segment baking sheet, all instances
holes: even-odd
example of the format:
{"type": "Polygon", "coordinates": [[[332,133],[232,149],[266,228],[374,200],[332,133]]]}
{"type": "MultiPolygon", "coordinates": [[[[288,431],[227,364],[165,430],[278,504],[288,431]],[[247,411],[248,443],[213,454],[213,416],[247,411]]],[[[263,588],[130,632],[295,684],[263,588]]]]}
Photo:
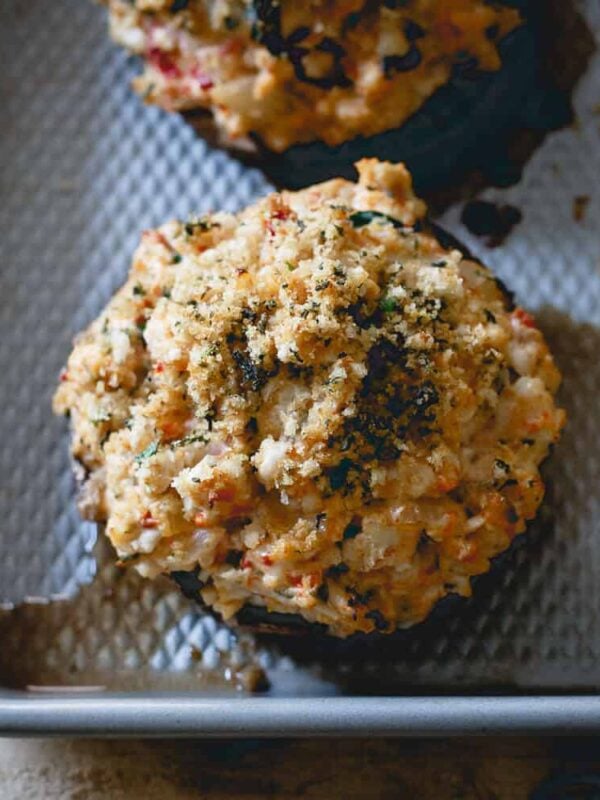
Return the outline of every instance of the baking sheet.
{"type": "MultiPolygon", "coordinates": [[[[600,195],[596,186],[600,169],[600,60],[596,57],[576,93],[577,126],[551,135],[527,165],[522,182],[507,190],[486,190],[484,197],[518,205],[525,218],[502,247],[490,251],[460,225],[460,207],[451,208],[441,221],[497,272],[524,305],[537,312],[565,376],[561,398],[571,421],[545,473],[549,486],[547,503],[529,535],[492,575],[477,581],[475,600],[380,647],[269,641],[236,635],[189,604],[167,581],[152,583],[114,569],[110,548],[97,538],[95,527],[78,519],[64,421],[51,417],[50,398],[73,335],[93,318],[124,278],[141,231],[172,217],[219,208],[238,209],[270,189],[263,175],[208,147],[182,119],[142,105],[128,87],[138,65],[107,40],[103,10],[85,1],[4,0],[0,7],[0,108],[4,109],[0,132],[0,367],[2,394],[0,472],[0,686],[11,688],[86,687],[114,691],[184,691],[219,697],[243,691],[248,673],[263,667],[269,674],[272,696],[292,698],[331,695],[569,691],[596,690],[600,682],[600,622],[598,610],[600,563],[600,416],[597,411],[600,382],[600,195]],[[573,219],[574,198],[590,197],[583,221],[573,219]]],[[[590,0],[584,6],[589,25],[600,37],[600,3],[590,0]]]]}

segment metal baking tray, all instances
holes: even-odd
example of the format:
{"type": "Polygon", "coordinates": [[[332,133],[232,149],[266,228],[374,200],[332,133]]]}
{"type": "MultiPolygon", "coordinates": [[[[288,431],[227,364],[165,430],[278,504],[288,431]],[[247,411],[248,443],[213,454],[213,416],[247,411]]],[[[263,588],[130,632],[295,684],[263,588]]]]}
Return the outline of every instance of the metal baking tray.
{"type": "MultiPolygon", "coordinates": [[[[168,581],[148,582],[114,567],[112,554],[95,527],[78,519],[64,422],[51,416],[50,399],[73,335],[93,318],[123,279],[141,231],[167,219],[213,208],[237,209],[270,190],[264,175],[209,147],[183,119],[143,106],[128,87],[138,65],[108,41],[103,9],[83,0],[4,0],[0,6],[0,232],[0,366],[2,401],[0,424],[0,732],[183,735],[403,734],[532,730],[569,732],[600,730],[600,414],[600,192],[600,59],[594,57],[574,96],[578,123],[549,137],[531,159],[518,186],[484,191],[484,197],[520,207],[525,218],[502,246],[489,250],[460,224],[460,207],[451,207],[440,221],[483,258],[536,315],[550,340],[565,378],[560,400],[569,412],[569,425],[545,471],[549,489],[543,512],[528,534],[490,574],[476,581],[474,600],[458,603],[419,627],[380,644],[316,643],[306,638],[281,641],[234,633],[190,604],[168,581]],[[264,670],[271,688],[259,696],[247,691],[264,670]]],[[[600,4],[592,0],[582,5],[591,31],[600,34],[600,4]]]]}

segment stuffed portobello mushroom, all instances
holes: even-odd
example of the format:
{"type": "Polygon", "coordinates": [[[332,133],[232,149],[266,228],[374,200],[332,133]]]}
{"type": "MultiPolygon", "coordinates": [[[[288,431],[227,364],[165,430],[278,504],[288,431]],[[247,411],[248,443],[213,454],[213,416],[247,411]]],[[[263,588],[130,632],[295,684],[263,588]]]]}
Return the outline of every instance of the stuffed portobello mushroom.
{"type": "Polygon", "coordinates": [[[332,176],[350,176],[353,162],[364,155],[397,159],[400,153],[422,188],[441,183],[461,163],[476,160],[504,128],[517,125],[532,90],[535,38],[526,20],[528,3],[523,0],[490,3],[485,0],[347,0],[300,2],[292,0],[107,0],[112,36],[120,44],[143,58],[144,69],[133,85],[146,101],[172,111],[207,112],[197,118],[200,131],[211,129],[221,144],[256,156],[275,182],[295,189],[332,176]]]}
{"type": "Polygon", "coordinates": [[[358,164],[358,182],[337,179],[297,192],[274,193],[238,214],[220,213],[168,224],[143,234],[126,283],[76,343],[55,396],[55,411],[71,415],[73,454],[88,474],[81,501],[83,514],[106,522],[106,531],[122,563],[146,576],[174,574],[187,592],[228,620],[243,619],[249,609],[263,609],[277,625],[295,617],[341,638],[357,632],[389,632],[421,622],[445,594],[470,595],[470,577],[483,573],[536,513],[544,491],[538,468],[558,436],[565,417],[553,400],[560,378],[545,342],[529,313],[513,305],[505,287],[483,266],[441,240],[426,221],[424,204],[415,196],[405,166],[366,159],[358,164]]]}

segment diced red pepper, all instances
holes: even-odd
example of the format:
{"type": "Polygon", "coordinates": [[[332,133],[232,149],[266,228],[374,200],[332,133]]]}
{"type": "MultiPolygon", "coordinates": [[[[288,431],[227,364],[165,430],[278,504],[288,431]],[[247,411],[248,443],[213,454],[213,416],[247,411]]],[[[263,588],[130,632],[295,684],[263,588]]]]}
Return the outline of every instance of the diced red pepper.
{"type": "Polygon", "coordinates": [[[150,511],[147,511],[144,515],[141,520],[141,525],[146,528],[156,528],[159,524],[157,520],[153,517],[150,511]]]}
{"type": "Polygon", "coordinates": [[[181,78],[181,71],[170,55],[159,48],[151,48],[148,52],[147,57],[151,64],[162,73],[165,77],[172,78],[181,78]]]}
{"type": "Polygon", "coordinates": [[[214,84],[213,80],[204,72],[200,68],[196,68],[192,73],[194,78],[199,82],[200,88],[206,91],[213,88],[214,84]]]}
{"type": "Polygon", "coordinates": [[[167,421],[162,423],[160,427],[164,437],[167,441],[179,438],[182,434],[183,430],[183,426],[182,422],[176,420],[174,421],[167,421]]]}
{"type": "Polygon", "coordinates": [[[228,39],[220,46],[219,51],[221,55],[229,55],[241,52],[243,48],[243,43],[240,38],[233,37],[228,39]]]}
{"type": "Polygon", "coordinates": [[[320,577],[318,573],[311,573],[306,576],[300,575],[294,575],[290,576],[289,580],[291,585],[295,587],[299,587],[303,585],[306,577],[307,581],[309,587],[313,588],[317,586],[320,582],[320,577]]]}
{"type": "Polygon", "coordinates": [[[436,483],[436,488],[439,492],[446,493],[456,488],[459,482],[457,477],[453,475],[450,474],[446,475],[438,475],[436,483]]]}
{"type": "Polygon", "coordinates": [[[518,308],[513,312],[513,316],[523,325],[530,328],[535,328],[536,324],[534,318],[527,312],[523,308],[518,308]]]}
{"type": "Polygon", "coordinates": [[[164,247],[170,251],[174,248],[164,234],[159,231],[155,231],[155,236],[158,242],[164,246],[164,247]]]}
{"type": "Polygon", "coordinates": [[[222,502],[230,502],[234,500],[236,493],[234,487],[222,487],[224,488],[217,489],[209,493],[209,503],[222,502]]]}

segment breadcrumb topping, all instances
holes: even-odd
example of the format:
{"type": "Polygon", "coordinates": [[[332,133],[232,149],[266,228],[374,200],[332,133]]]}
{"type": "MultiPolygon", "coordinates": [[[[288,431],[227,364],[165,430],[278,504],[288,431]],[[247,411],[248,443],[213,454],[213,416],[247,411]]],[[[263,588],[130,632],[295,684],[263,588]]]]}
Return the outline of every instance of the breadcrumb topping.
{"type": "Polygon", "coordinates": [[[505,549],[536,512],[545,491],[537,469],[565,421],[553,398],[560,378],[541,334],[528,313],[513,306],[505,289],[484,266],[442,246],[427,227],[424,204],[414,197],[405,167],[363,159],[357,184],[338,179],[295,193],[272,194],[237,215],[220,213],[165,225],[142,236],[127,282],[74,346],[55,398],[55,410],[72,416],[72,453],[89,474],[83,505],[86,515],[106,520],[106,530],[121,559],[147,576],[197,569],[204,601],[228,619],[246,604],[299,615],[341,637],[357,631],[389,631],[421,621],[440,598],[449,593],[470,594],[470,577],[488,570],[491,558],[505,549]]]}

